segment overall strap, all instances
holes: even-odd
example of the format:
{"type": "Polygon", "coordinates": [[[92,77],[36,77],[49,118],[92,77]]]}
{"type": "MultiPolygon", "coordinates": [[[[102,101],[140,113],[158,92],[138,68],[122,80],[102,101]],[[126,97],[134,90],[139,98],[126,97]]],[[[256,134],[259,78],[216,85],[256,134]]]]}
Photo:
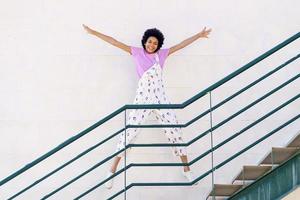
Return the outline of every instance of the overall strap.
{"type": "Polygon", "coordinates": [[[155,60],[158,65],[159,63],[159,57],[157,53],[155,53],[155,60]]]}

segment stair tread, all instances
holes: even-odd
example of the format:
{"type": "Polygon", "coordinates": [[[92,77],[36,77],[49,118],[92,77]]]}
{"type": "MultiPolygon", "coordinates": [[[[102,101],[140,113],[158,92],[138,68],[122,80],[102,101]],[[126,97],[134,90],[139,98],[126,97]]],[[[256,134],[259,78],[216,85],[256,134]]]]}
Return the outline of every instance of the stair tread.
{"type": "Polygon", "coordinates": [[[243,166],[243,168],[234,180],[255,180],[263,175],[267,172],[273,168],[270,166],[252,166],[248,165],[250,166],[243,166]]]}
{"type": "Polygon", "coordinates": [[[243,185],[237,184],[214,184],[214,190],[210,192],[209,196],[230,196],[232,195],[240,189],[241,189],[243,185]]]}
{"type": "Polygon", "coordinates": [[[299,151],[299,148],[293,147],[273,147],[271,152],[263,159],[260,164],[263,165],[269,165],[273,163],[273,164],[280,164],[285,161],[293,155],[298,151],[299,151]],[[272,157],[271,153],[273,154],[273,162],[272,161],[272,157]]]}

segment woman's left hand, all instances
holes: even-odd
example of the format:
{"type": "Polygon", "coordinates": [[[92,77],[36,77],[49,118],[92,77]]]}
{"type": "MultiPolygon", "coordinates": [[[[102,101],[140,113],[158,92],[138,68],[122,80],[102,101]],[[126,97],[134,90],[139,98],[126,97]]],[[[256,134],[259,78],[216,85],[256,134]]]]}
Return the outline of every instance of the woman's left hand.
{"type": "Polygon", "coordinates": [[[210,33],[212,29],[207,29],[207,31],[205,26],[204,28],[201,32],[197,33],[199,34],[199,37],[208,38],[208,36],[210,33]]]}

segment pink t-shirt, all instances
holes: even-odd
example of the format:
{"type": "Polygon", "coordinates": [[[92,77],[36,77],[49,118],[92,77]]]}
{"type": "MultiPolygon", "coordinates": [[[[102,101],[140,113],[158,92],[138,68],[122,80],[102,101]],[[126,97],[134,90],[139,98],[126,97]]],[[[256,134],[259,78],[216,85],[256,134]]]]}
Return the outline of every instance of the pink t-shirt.
{"type": "MultiPolygon", "coordinates": [[[[146,71],[152,66],[155,64],[155,54],[150,54],[145,51],[142,47],[131,47],[131,53],[133,57],[136,64],[136,69],[139,77],[141,78],[141,77],[145,71],[146,71]]],[[[169,49],[161,49],[156,52],[157,54],[158,52],[160,66],[163,68],[164,63],[168,55],[169,51],[169,49]]]]}

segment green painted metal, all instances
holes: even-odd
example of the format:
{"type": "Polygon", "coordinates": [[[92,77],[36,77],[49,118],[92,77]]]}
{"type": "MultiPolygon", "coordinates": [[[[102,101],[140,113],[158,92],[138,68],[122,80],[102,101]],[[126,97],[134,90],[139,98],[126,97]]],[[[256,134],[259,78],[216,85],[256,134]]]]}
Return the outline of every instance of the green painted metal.
{"type": "MultiPolygon", "coordinates": [[[[11,197],[10,199],[12,199],[18,196],[51,176],[62,169],[75,161],[88,153],[93,150],[100,146],[114,137],[125,130],[125,128],[123,128],[107,138],[81,153],[67,162],[62,165],[44,176],[41,178],[35,181],[30,185],[20,191],[11,197]]],[[[300,57],[300,53],[299,55],[295,56],[273,70],[265,74],[265,75],[249,84],[249,85],[236,92],[232,95],[216,105],[211,108],[211,112],[212,111],[229,101],[243,92],[252,87],[261,81],[278,71],[287,65],[291,63],[300,57]]],[[[210,112],[210,109],[207,109],[207,110],[190,121],[179,127],[187,127],[204,116],[210,112]]],[[[154,145],[154,147],[163,145],[164,146],[187,146],[200,139],[201,138],[196,138],[196,140],[191,141],[186,144],[161,144],[154,145]]],[[[138,147],[141,145],[139,144],[135,144],[130,146],[131,147],[138,147]]],[[[105,162],[109,160],[113,157],[109,155],[109,158],[104,159],[105,162]]],[[[142,143],[141,147],[145,146],[142,143]]]]}
{"type": "Polygon", "coordinates": [[[63,143],[59,145],[55,148],[43,155],[19,170],[12,174],[6,178],[0,181],[0,186],[6,183],[20,174],[26,171],[34,166],[62,149],[80,138],[96,128],[102,124],[116,116],[123,111],[127,109],[160,109],[166,108],[173,109],[180,109],[185,107],[204,96],[207,92],[211,91],[227,82],[236,76],[245,71],[274,53],[300,37],[300,31],[294,35],[263,54],[247,64],[224,78],[196,95],[182,104],[162,105],[126,105],[118,109],[109,115],[85,130],[63,142],[63,143]]]}
{"type": "MultiPolygon", "coordinates": [[[[128,109],[182,109],[189,105],[230,80],[253,66],[300,37],[300,32],[299,32],[268,51],[219,81],[199,93],[182,104],[171,104],[149,105],[126,105],[118,109],[111,114],[104,118],[85,130],[67,140],[58,146],[12,174],[0,181],[0,187],[6,183],[49,157],[80,138],[96,128],[124,111],[128,109]]],[[[213,110],[219,107],[233,98],[251,87],[290,63],[299,58],[300,54],[297,55],[270,72],[255,81],[218,104],[185,124],[173,125],[129,125],[115,133],[109,137],[88,149],[38,180],[13,196],[9,199],[13,199],[39,183],[65,167],[76,160],[109,140],[128,128],[137,127],[141,128],[168,127],[186,127],[198,120],[213,110]]],[[[92,168],[94,169],[112,158],[119,153],[127,148],[134,147],[144,147],[149,146],[153,147],[164,146],[187,146],[198,140],[211,131],[212,130],[208,130],[186,144],[130,144],[124,149],[108,157],[92,168]]],[[[115,176],[125,171],[132,166],[183,166],[182,163],[152,163],[148,164],[131,164],[127,166],[118,173],[115,174],[115,176]]],[[[226,123],[230,120],[251,107],[278,90],[272,90],[270,94],[256,101],[252,104],[233,115],[226,120],[214,127],[215,129],[226,123]]],[[[281,88],[300,77],[298,74],[281,86],[281,88]]],[[[192,164],[203,157],[206,152],[188,164],[192,164]]],[[[87,174],[91,168],[79,176],[81,177],[87,174]]],[[[75,181],[74,179],[68,182],[68,185],[75,181]]],[[[214,148],[208,151],[208,153],[213,151],[217,148],[214,148]]],[[[245,131],[243,131],[235,135],[237,136],[245,131]]],[[[225,141],[221,146],[230,140],[230,139],[225,141]]]]}
{"type": "MultiPolygon", "coordinates": [[[[200,180],[206,176],[213,171],[221,167],[232,160],[251,148],[262,141],[266,139],[282,128],[280,125],[281,128],[275,129],[277,131],[273,131],[255,142],[251,145],[250,145],[240,152],[229,158],[225,161],[221,163],[214,168],[205,173],[193,182],[196,182],[200,180]]],[[[154,164],[154,163],[150,164],[146,163],[142,163],[136,164],[132,163],[125,167],[127,171],[130,167],[137,166],[183,166],[183,164],[179,163],[168,163],[162,164],[164,163],[158,163],[154,164]]],[[[189,165],[191,165],[210,153],[210,152],[215,150],[217,149],[226,143],[227,142],[222,142],[212,149],[210,149],[204,153],[199,156],[189,163],[189,165]]],[[[124,169],[122,169],[118,171],[114,175],[102,181],[98,184],[85,192],[83,196],[89,193],[95,189],[102,185],[108,180],[116,176],[124,171],[124,169]]],[[[239,135],[242,131],[247,129],[254,124],[258,123],[255,121],[241,131],[234,135],[228,138],[227,141],[228,142],[239,135]]],[[[260,118],[259,120],[262,120],[266,118],[266,116],[272,114],[276,112],[280,109],[284,107],[284,104],[283,104],[272,111],[266,115],[260,118]]],[[[172,186],[172,184],[167,183],[161,183],[160,187],[161,186],[172,186]]],[[[291,120],[290,120],[288,124],[299,118],[300,115],[297,116],[291,120]]],[[[182,183],[176,185],[179,186],[186,186],[186,183],[180,184],[182,183]]],[[[137,186],[143,186],[134,184],[130,187],[137,186]]],[[[293,98],[289,101],[294,100],[295,100],[295,98],[293,98]]],[[[296,98],[299,98],[299,94],[298,97],[296,98]]],[[[285,124],[283,127],[286,126],[285,124]]],[[[155,185],[150,185],[153,186],[155,185]]]]}
{"type": "Polygon", "coordinates": [[[300,185],[300,151],[287,161],[271,171],[266,174],[251,184],[241,190],[229,198],[228,200],[272,200],[280,199],[295,188],[300,185]]]}
{"type": "MultiPolygon", "coordinates": [[[[229,162],[247,151],[253,147],[271,136],[277,132],[291,123],[299,119],[300,118],[300,114],[299,114],[294,117],[270,132],[258,140],[254,142],[235,154],[208,171],[197,178],[193,181],[189,183],[183,182],[185,183],[133,183],[129,185],[125,188],[109,198],[108,197],[109,200],[113,199],[124,192],[126,190],[130,189],[131,187],[138,186],[183,186],[192,185],[205,177],[217,169],[221,168],[223,166],[229,162]]],[[[90,192],[90,190],[94,189],[97,187],[95,186],[86,192],[82,194],[75,198],[75,200],[81,199],[84,196],[90,192]]]]}
{"type": "MultiPolygon", "coordinates": [[[[294,81],[300,77],[300,73],[296,75],[287,81],[277,87],[261,97],[250,104],[236,113],[221,122],[205,132],[207,134],[212,130],[219,128],[219,127],[235,117],[264,99],[285,86],[294,81]]],[[[209,150],[204,154],[200,155],[203,157],[218,148],[239,135],[245,131],[269,116],[290,103],[294,101],[300,97],[300,93],[282,105],[278,107],[259,120],[256,120],[252,125],[247,127],[242,131],[236,134],[230,138],[228,139],[220,145],[220,144],[213,148],[209,150]]],[[[66,187],[88,173],[95,169],[99,166],[99,163],[94,166],[76,177],[66,183],[55,190],[51,192],[44,197],[44,199],[48,198],[66,187]]],[[[142,166],[155,166],[153,165],[160,166],[183,166],[183,164],[175,163],[170,164],[172,163],[167,164],[163,163],[154,163],[150,164],[145,164],[142,166]]],[[[130,144],[126,146],[124,150],[129,148],[135,146],[135,144],[130,144]]],[[[188,163],[188,165],[191,165],[200,159],[196,159],[188,163]]],[[[146,146],[153,146],[153,144],[143,144],[144,148],[146,146]]],[[[158,144],[154,146],[163,146],[163,144],[158,144]]],[[[170,144],[164,144],[164,146],[170,146],[170,144]]],[[[206,134],[201,134],[202,137],[206,134]]],[[[178,146],[180,145],[175,145],[178,146]]]]}
{"type": "MultiPolygon", "coordinates": [[[[28,190],[41,182],[54,174],[65,167],[86,154],[91,151],[98,147],[115,136],[124,131],[125,129],[123,128],[109,137],[105,139],[99,143],[95,145],[81,153],[80,154],[64,164],[52,171],[25,188],[9,198],[9,199],[13,199],[28,190]]],[[[285,66],[290,63],[297,59],[300,55],[297,55],[283,64],[274,69],[263,76],[237,92],[215,106],[210,110],[214,110],[233,98],[234,97],[248,89],[257,83],[261,81],[285,66]]],[[[156,144],[134,144],[128,145],[127,149],[128,148],[132,147],[136,147],[143,146],[141,147],[150,146],[154,146],[152,147],[161,146],[188,146],[190,145],[205,135],[201,133],[201,137],[196,138],[189,142],[185,144],[162,144],[164,143],[156,144]]],[[[154,164],[150,164],[147,166],[183,166],[183,164],[181,163],[158,163],[154,164]]],[[[94,167],[93,168],[94,170],[97,166],[98,167],[108,161],[119,153],[120,152],[110,155],[110,156],[99,163],[94,167]]],[[[199,155],[200,159],[212,151],[211,150],[210,150],[200,156],[199,155]]],[[[143,166],[143,164],[136,164],[138,165],[133,164],[132,166],[143,166]]],[[[195,161],[191,161],[189,164],[191,165],[197,161],[196,159],[195,161]]],[[[206,111],[200,115],[204,116],[202,115],[205,114],[209,113],[206,111]]],[[[116,173],[112,178],[119,174],[121,173],[116,173]]],[[[68,184],[70,184],[74,182],[73,180],[72,182],[68,182],[68,184]]],[[[239,135],[240,134],[245,131],[240,131],[239,135]]],[[[208,129],[205,133],[209,133],[208,129]]],[[[290,79],[294,81],[294,78],[290,79]]],[[[189,121],[187,124],[190,125],[189,121]]],[[[215,148],[216,149],[219,147],[215,148]]]]}

